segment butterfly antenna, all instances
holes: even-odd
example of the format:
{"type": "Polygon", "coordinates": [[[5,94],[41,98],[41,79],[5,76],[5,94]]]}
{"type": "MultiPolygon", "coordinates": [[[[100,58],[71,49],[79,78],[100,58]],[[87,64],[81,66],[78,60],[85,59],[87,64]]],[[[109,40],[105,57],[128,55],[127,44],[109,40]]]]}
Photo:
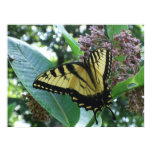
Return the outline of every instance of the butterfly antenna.
{"type": "Polygon", "coordinates": [[[115,115],[111,109],[111,108],[106,106],[106,107],[112,114],[114,122],[115,120],[116,122],[116,118],[115,115]]]}

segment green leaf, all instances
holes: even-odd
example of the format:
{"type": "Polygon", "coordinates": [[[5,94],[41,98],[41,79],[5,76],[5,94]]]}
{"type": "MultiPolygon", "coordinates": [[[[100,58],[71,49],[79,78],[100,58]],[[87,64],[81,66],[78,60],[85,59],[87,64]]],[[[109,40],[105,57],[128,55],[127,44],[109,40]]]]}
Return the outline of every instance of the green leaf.
{"type": "Polygon", "coordinates": [[[140,71],[134,76],[129,78],[126,80],[119,83],[115,86],[113,87],[112,92],[112,96],[114,100],[116,98],[125,92],[129,91],[129,90],[143,86],[144,86],[144,67],[141,67],[140,71]]]}
{"type": "Polygon", "coordinates": [[[75,41],[73,37],[71,36],[70,35],[66,30],[63,25],[57,25],[57,26],[59,30],[62,34],[65,39],[71,48],[74,53],[77,60],[79,60],[78,55],[80,54],[84,54],[82,53],[84,52],[80,51],[79,44],[75,41]]]}
{"type": "Polygon", "coordinates": [[[33,48],[25,42],[18,40],[14,38],[8,38],[8,55],[13,56],[14,60],[9,62],[11,65],[15,73],[29,93],[33,96],[40,105],[44,108],[54,117],[64,125],[67,126],[73,126],[77,123],[78,119],[79,121],[80,111],[76,104],[72,102],[71,98],[68,95],[64,96],[56,94],[53,94],[42,90],[36,89],[32,87],[35,78],[43,72],[53,67],[53,64],[47,59],[37,50],[33,48]]]}
{"type": "Polygon", "coordinates": [[[8,105],[8,121],[10,119],[13,112],[16,106],[16,103],[12,103],[8,105]]]}
{"type": "Polygon", "coordinates": [[[128,30],[128,25],[107,25],[107,32],[110,39],[112,41],[114,37],[114,34],[120,34],[121,31],[122,33],[122,30],[128,30]]]}

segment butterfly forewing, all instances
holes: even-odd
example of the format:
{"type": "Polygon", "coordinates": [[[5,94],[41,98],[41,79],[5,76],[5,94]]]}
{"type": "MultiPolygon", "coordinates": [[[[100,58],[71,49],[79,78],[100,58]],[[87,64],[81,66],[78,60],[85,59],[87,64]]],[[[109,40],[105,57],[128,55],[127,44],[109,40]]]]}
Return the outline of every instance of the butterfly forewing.
{"type": "Polygon", "coordinates": [[[90,77],[82,63],[78,62],[77,63],[67,64],[62,65],[56,68],[47,70],[47,71],[40,75],[34,82],[33,86],[36,88],[38,88],[53,92],[62,93],[76,92],[82,95],[86,96],[90,95],[94,95],[95,90],[94,86],[91,81],[90,77]]]}

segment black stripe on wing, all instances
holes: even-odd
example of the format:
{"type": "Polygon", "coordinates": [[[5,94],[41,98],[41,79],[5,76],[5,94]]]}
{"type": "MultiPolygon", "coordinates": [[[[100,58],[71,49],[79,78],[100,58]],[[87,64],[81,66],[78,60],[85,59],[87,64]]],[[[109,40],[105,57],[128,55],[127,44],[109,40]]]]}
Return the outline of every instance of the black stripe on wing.
{"type": "Polygon", "coordinates": [[[98,63],[97,58],[94,52],[92,52],[90,56],[90,57],[93,67],[96,79],[98,83],[101,82],[97,79],[97,75],[95,65],[94,63],[97,63],[98,66],[98,63]],[[93,59],[93,57],[94,57],[94,58],[93,59]],[[95,60],[94,61],[94,59],[95,59],[95,60]]]}
{"type": "MultiPolygon", "coordinates": [[[[69,71],[70,72],[76,76],[78,78],[87,84],[87,82],[79,75],[75,69],[75,67],[71,64],[66,64],[66,66],[69,71]]],[[[87,71],[87,70],[86,69],[86,71],[87,71]]]]}
{"type": "Polygon", "coordinates": [[[90,56],[88,57],[90,58],[94,68],[95,76],[96,74],[95,64],[97,64],[99,67],[99,61],[103,59],[101,58],[105,57],[103,55],[103,51],[106,50],[106,57],[105,55],[106,60],[104,72],[103,76],[103,80],[107,80],[109,77],[111,70],[112,59],[112,55],[110,51],[105,48],[101,48],[103,49],[98,49],[95,51],[91,52],[90,56]]]}

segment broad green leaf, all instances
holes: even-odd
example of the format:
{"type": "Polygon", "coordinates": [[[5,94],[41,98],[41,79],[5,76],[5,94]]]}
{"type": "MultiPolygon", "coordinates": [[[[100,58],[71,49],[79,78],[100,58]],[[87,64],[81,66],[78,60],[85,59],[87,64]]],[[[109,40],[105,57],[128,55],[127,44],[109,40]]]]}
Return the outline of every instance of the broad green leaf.
{"type": "Polygon", "coordinates": [[[79,60],[78,55],[83,53],[84,52],[80,51],[79,44],[75,41],[73,37],[71,36],[70,35],[66,30],[63,25],[57,25],[57,26],[59,30],[62,34],[65,39],[71,48],[74,53],[77,60],[79,60]]]}
{"type": "Polygon", "coordinates": [[[122,32],[122,30],[128,30],[128,25],[107,25],[107,32],[110,39],[112,41],[114,37],[114,34],[120,34],[118,33],[122,32]]]}
{"type": "Polygon", "coordinates": [[[114,100],[116,98],[123,93],[135,88],[142,87],[140,86],[144,86],[144,67],[141,67],[140,71],[134,76],[129,78],[126,80],[119,83],[115,86],[114,87],[112,90],[112,96],[114,100]]]}
{"type": "Polygon", "coordinates": [[[53,64],[40,53],[37,49],[33,48],[25,42],[12,38],[8,37],[8,55],[13,56],[14,60],[9,62],[11,65],[15,73],[29,93],[33,96],[40,105],[44,108],[54,117],[64,125],[67,126],[73,126],[77,123],[78,119],[79,121],[80,111],[76,104],[72,102],[70,97],[68,95],[64,96],[50,93],[45,91],[33,88],[32,85],[36,77],[48,69],[52,68],[53,64]]]}

